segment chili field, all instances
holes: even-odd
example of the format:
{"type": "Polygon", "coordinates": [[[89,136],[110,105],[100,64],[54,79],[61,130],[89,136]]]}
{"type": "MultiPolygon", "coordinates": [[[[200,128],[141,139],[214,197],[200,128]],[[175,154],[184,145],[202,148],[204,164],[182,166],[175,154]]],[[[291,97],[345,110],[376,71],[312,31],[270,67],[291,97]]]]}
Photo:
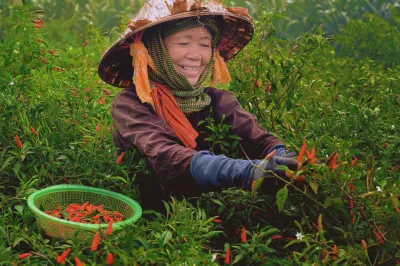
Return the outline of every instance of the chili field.
{"type": "MultiPolygon", "coordinates": [[[[120,12],[140,7],[140,2],[127,6],[133,1],[109,1],[104,9],[92,1],[85,6],[74,2],[28,1],[0,1],[0,177],[0,265],[319,265],[400,265],[400,61],[399,8],[395,4],[386,8],[389,16],[371,13],[344,21],[336,31],[330,31],[331,24],[318,23],[300,32],[299,22],[285,20],[285,13],[272,12],[268,4],[259,7],[249,6],[251,12],[259,11],[255,17],[255,35],[249,45],[234,59],[227,64],[233,79],[228,86],[221,88],[232,91],[246,110],[254,114],[265,129],[282,139],[289,150],[296,152],[302,165],[291,179],[280,180],[283,185],[267,192],[256,182],[252,191],[233,189],[203,194],[198,198],[166,198],[153,208],[148,207],[145,191],[154,187],[162,189],[162,185],[141,153],[134,149],[117,158],[112,141],[113,123],[110,112],[111,102],[120,90],[105,84],[97,75],[97,65],[106,49],[116,40],[128,21],[120,12]],[[114,191],[137,201],[143,208],[143,214],[134,224],[116,232],[106,228],[85,239],[74,238],[66,239],[46,236],[28,207],[27,198],[35,191],[58,184],[79,184],[114,191]],[[57,13],[60,18],[51,17],[52,12],[57,13]],[[294,179],[306,177],[301,183],[294,179]]],[[[238,139],[222,121],[205,120],[210,131],[209,139],[214,151],[235,158],[243,157],[238,139]]],[[[293,6],[300,5],[305,1],[293,1],[293,6]]]]}

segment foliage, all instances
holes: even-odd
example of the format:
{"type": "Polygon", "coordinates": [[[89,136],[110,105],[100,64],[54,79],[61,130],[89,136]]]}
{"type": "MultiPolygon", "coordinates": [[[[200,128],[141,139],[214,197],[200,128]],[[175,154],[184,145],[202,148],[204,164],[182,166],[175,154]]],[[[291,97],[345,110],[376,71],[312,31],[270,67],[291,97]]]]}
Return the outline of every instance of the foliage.
{"type": "Polygon", "coordinates": [[[342,55],[360,58],[369,58],[377,62],[392,65],[398,65],[400,62],[400,37],[398,27],[392,26],[387,20],[373,15],[365,15],[363,20],[354,20],[350,22],[341,30],[341,34],[335,38],[335,42],[339,47],[339,51],[342,55]]]}
{"type": "MultiPolygon", "coordinates": [[[[229,66],[232,77],[229,87],[246,109],[254,114],[263,126],[282,138],[290,149],[298,151],[305,137],[308,151],[315,147],[317,160],[313,164],[307,156],[302,157],[302,166],[294,175],[306,175],[306,182],[298,183],[290,179],[282,179],[277,184],[275,193],[266,194],[262,186],[252,192],[235,189],[209,193],[195,199],[179,200],[173,198],[164,203],[164,214],[146,209],[143,217],[133,226],[107,237],[103,235],[99,250],[90,252],[90,241],[52,239],[43,235],[26,203],[26,198],[37,189],[60,183],[84,184],[116,191],[140,201],[137,188],[139,179],[151,181],[145,158],[136,150],[125,155],[121,164],[115,162],[112,140],[113,124],[109,111],[111,100],[118,93],[117,89],[106,85],[97,77],[96,69],[100,56],[118,35],[112,33],[106,37],[91,23],[76,24],[55,19],[44,19],[44,28],[35,28],[32,22],[43,15],[29,6],[11,5],[7,19],[2,17],[2,35],[0,45],[0,88],[0,264],[54,265],[58,256],[69,247],[72,251],[66,262],[71,264],[75,255],[86,264],[105,264],[107,252],[114,253],[114,265],[222,265],[227,256],[236,265],[325,265],[329,264],[352,265],[393,265],[400,261],[399,240],[399,170],[400,146],[398,113],[400,102],[399,65],[381,65],[382,61],[343,57],[331,47],[324,27],[315,27],[313,32],[304,34],[291,43],[275,36],[276,28],[270,24],[277,17],[265,10],[256,23],[256,34],[252,42],[229,66]],[[84,25],[85,35],[76,34],[76,25],[84,25]],[[31,251],[31,257],[19,260],[18,255],[31,251]],[[59,22],[66,23],[65,32],[59,33],[59,22]]],[[[209,140],[213,148],[233,157],[238,157],[236,139],[221,120],[217,121],[207,120],[202,123],[210,132],[209,140]]],[[[41,1],[71,17],[76,15],[68,7],[51,1],[41,1]]],[[[354,30],[350,33],[345,41],[354,40],[354,30]]],[[[392,53],[397,52],[398,48],[387,46],[392,53]]],[[[362,26],[366,31],[367,20],[362,26]]],[[[93,1],[87,5],[98,5],[93,1]]]]}

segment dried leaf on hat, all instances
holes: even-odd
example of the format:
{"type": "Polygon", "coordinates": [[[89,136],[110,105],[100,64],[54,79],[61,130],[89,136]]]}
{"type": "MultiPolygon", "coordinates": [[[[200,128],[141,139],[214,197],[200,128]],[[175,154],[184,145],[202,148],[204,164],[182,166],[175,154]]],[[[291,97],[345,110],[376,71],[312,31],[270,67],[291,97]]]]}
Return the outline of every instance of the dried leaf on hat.
{"type": "Polygon", "coordinates": [[[184,12],[186,12],[188,8],[187,5],[187,0],[175,0],[172,5],[173,6],[169,5],[165,0],[165,3],[169,10],[172,15],[184,12]]]}
{"type": "Polygon", "coordinates": [[[243,16],[249,17],[248,10],[246,8],[238,7],[227,7],[227,9],[229,12],[243,16]]]}
{"type": "Polygon", "coordinates": [[[192,4],[189,10],[189,11],[193,11],[201,9],[202,5],[202,0],[196,0],[195,3],[192,4]]]}
{"type": "Polygon", "coordinates": [[[143,19],[141,20],[131,21],[128,26],[131,30],[135,30],[140,28],[150,23],[151,23],[151,21],[147,19],[143,19]]]}

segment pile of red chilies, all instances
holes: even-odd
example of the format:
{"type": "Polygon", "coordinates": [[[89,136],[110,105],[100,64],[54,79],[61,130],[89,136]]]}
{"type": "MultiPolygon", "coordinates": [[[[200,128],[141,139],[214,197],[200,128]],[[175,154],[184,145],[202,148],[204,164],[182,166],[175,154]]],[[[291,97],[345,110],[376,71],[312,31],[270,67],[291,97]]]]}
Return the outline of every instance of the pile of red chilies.
{"type": "Polygon", "coordinates": [[[117,211],[111,211],[104,209],[102,205],[95,206],[87,202],[82,204],[73,203],[69,205],[64,209],[59,205],[56,209],[53,210],[43,211],[47,214],[57,218],[64,219],[69,221],[76,222],[91,224],[109,223],[110,221],[115,222],[123,221],[124,215],[117,211]]]}

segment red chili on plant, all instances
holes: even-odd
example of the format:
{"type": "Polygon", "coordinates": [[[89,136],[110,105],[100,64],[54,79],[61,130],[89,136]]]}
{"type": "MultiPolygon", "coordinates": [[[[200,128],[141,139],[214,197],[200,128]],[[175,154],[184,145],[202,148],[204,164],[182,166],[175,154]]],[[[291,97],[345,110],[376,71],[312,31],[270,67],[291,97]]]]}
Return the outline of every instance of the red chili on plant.
{"type": "Polygon", "coordinates": [[[65,251],[58,257],[57,262],[59,264],[63,263],[64,262],[66,258],[69,254],[71,250],[69,247],[66,251],[65,251]]]}
{"type": "Polygon", "coordinates": [[[26,258],[31,256],[32,255],[29,251],[28,253],[24,253],[19,255],[19,259],[22,260],[26,258]]]}
{"type": "Polygon", "coordinates": [[[16,144],[19,149],[22,149],[22,143],[18,135],[16,135],[15,138],[16,144]]]}
{"type": "Polygon", "coordinates": [[[351,165],[351,167],[354,167],[356,162],[358,161],[358,158],[356,157],[352,160],[351,165]]]}
{"type": "Polygon", "coordinates": [[[242,227],[241,230],[241,242],[243,243],[247,242],[247,236],[245,227],[242,227]]]}
{"type": "Polygon", "coordinates": [[[39,135],[37,131],[36,131],[34,127],[30,127],[31,132],[35,134],[35,135],[39,135]]]}
{"type": "Polygon", "coordinates": [[[338,157],[338,153],[336,151],[329,163],[329,167],[332,169],[338,168],[337,167],[336,162],[338,157]]]}
{"type": "Polygon", "coordinates": [[[225,264],[230,264],[230,247],[229,247],[226,252],[224,263],[225,264]]]}
{"type": "Polygon", "coordinates": [[[122,152],[119,156],[116,161],[117,164],[120,164],[121,163],[124,156],[124,152],[122,152]]]}
{"type": "Polygon", "coordinates": [[[306,150],[306,139],[304,138],[302,147],[301,148],[301,149],[297,158],[298,163],[301,164],[302,162],[302,158],[306,150]]]}
{"type": "Polygon", "coordinates": [[[215,218],[211,221],[214,223],[222,223],[222,220],[215,218]]]}
{"type": "Polygon", "coordinates": [[[82,266],[83,265],[79,258],[78,257],[74,257],[75,263],[76,266],[82,266]]]}
{"type": "Polygon", "coordinates": [[[114,257],[113,259],[113,254],[109,252],[107,255],[107,259],[106,264],[109,265],[113,265],[114,257]]]}

